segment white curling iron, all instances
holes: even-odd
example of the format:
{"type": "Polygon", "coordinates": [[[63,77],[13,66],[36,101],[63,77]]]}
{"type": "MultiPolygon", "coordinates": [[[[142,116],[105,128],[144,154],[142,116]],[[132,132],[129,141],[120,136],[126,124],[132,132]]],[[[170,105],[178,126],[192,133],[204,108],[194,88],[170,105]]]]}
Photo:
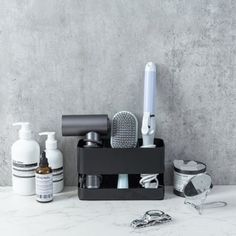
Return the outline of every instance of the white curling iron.
{"type": "Polygon", "coordinates": [[[155,147],[154,142],[155,130],[156,126],[155,121],[155,117],[156,97],[156,85],[157,87],[156,78],[156,65],[152,62],[148,62],[145,67],[145,71],[144,92],[144,101],[142,127],[141,129],[143,141],[143,147],[148,148],[154,148],[155,147]]]}
{"type": "MultiPolygon", "coordinates": [[[[154,144],[154,140],[156,125],[155,121],[156,93],[157,86],[156,65],[152,62],[148,62],[145,67],[144,91],[144,97],[143,116],[141,132],[142,132],[143,146],[142,144],[141,148],[154,148],[157,146],[154,144]]],[[[157,175],[159,174],[141,174],[141,178],[140,183],[143,187],[148,188],[157,188],[158,186],[158,182],[157,175]]]]}

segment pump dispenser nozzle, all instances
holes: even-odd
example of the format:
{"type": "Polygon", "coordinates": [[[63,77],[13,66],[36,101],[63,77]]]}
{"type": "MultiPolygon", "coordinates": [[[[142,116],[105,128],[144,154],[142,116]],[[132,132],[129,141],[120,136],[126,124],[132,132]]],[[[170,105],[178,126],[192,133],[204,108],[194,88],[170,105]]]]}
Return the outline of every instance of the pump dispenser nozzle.
{"type": "Polygon", "coordinates": [[[47,135],[47,139],[45,143],[46,150],[47,149],[57,149],[57,140],[55,138],[55,132],[43,132],[39,133],[40,136],[47,135]]]}
{"type": "Polygon", "coordinates": [[[17,122],[12,124],[14,125],[12,126],[21,126],[21,129],[19,131],[19,138],[22,139],[28,139],[32,138],[32,134],[30,126],[30,123],[28,122],[17,122]]]}

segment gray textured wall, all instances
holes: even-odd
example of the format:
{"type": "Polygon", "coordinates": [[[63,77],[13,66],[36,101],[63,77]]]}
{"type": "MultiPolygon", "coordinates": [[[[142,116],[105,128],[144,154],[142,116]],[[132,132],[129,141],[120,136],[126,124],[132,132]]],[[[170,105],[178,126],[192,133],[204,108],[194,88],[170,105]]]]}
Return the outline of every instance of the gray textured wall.
{"type": "Polygon", "coordinates": [[[236,184],[236,143],[235,110],[236,94],[235,69],[236,63],[236,1],[231,0],[188,0],[184,1],[178,0],[83,0],[31,0],[2,0],[0,4],[0,161],[0,185],[11,185],[11,175],[10,146],[17,138],[17,130],[11,126],[14,121],[29,121],[33,124],[36,139],[43,145],[43,139],[36,135],[40,131],[55,130],[64,154],[66,181],[68,185],[77,184],[75,149],[77,138],[61,138],[61,114],[108,113],[111,118],[119,110],[128,110],[136,114],[141,122],[143,94],[143,74],[145,62],[152,60],[158,64],[157,136],[162,137],[166,144],[166,163],[167,169],[166,180],[170,184],[171,170],[171,161],[176,158],[187,159],[194,159],[206,162],[216,184],[236,184]]]}

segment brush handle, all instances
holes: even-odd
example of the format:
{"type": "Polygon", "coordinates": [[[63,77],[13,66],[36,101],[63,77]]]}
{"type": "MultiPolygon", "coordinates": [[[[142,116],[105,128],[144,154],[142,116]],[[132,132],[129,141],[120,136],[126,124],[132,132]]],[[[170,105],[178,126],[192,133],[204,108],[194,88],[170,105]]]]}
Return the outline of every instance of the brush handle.
{"type": "Polygon", "coordinates": [[[118,177],[118,181],[117,188],[120,189],[125,189],[129,188],[128,183],[128,174],[119,174],[118,177]]]}

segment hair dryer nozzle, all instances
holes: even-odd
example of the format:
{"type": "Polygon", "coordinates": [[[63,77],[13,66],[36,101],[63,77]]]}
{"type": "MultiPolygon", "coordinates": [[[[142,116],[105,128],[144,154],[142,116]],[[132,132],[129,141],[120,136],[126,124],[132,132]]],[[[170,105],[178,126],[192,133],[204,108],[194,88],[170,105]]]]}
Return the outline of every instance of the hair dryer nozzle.
{"type": "Polygon", "coordinates": [[[108,133],[109,129],[109,120],[108,115],[104,114],[100,114],[102,115],[63,115],[62,118],[62,135],[65,136],[83,136],[89,132],[93,131],[98,133],[101,135],[105,135],[108,133]]]}

